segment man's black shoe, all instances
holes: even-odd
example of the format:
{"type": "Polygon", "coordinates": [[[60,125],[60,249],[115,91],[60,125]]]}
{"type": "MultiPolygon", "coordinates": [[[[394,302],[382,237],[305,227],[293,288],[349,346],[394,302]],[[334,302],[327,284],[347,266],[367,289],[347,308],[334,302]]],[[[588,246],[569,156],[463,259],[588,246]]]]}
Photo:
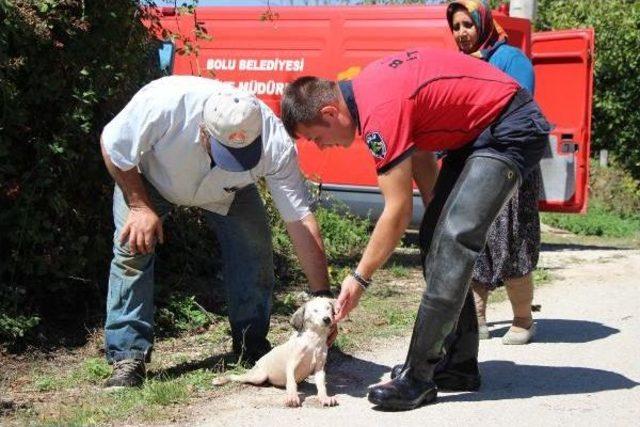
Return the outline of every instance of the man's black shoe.
{"type": "MultiPolygon", "coordinates": [[[[438,390],[445,391],[478,391],[481,385],[481,377],[477,374],[470,374],[458,372],[451,370],[442,371],[436,372],[433,379],[437,386],[438,390]]],[[[393,367],[391,373],[391,379],[396,378],[401,372],[403,368],[404,364],[398,364],[393,367]]]]}
{"type": "Polygon", "coordinates": [[[437,394],[437,386],[431,381],[422,381],[411,377],[410,372],[405,372],[404,374],[384,384],[374,386],[369,389],[368,400],[372,403],[383,409],[394,410],[410,410],[435,401],[437,394]]]}
{"type": "Polygon", "coordinates": [[[110,389],[117,389],[127,387],[138,387],[142,385],[146,376],[145,361],[134,359],[125,359],[123,360],[114,362],[113,367],[113,371],[109,379],[105,382],[104,387],[110,389]]]}

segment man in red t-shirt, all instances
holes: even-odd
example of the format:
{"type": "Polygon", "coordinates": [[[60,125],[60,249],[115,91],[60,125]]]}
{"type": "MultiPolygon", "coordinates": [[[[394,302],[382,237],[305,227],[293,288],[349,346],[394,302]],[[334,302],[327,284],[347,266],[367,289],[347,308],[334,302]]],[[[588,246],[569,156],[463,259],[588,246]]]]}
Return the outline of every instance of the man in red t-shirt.
{"type": "MultiPolygon", "coordinates": [[[[420,230],[420,243],[426,287],[418,312],[406,361],[395,371],[391,381],[369,388],[369,400],[385,409],[411,409],[435,399],[436,389],[477,390],[481,383],[477,362],[478,343],[476,314],[469,288],[473,265],[484,245],[489,227],[520,181],[540,160],[551,127],[530,95],[508,76],[486,63],[456,52],[434,49],[413,49],[384,58],[367,66],[353,81],[334,82],[313,77],[300,77],[286,88],[282,102],[282,119],[288,132],[315,142],[320,148],[351,145],[358,130],[375,159],[379,185],[385,201],[385,206],[358,266],[344,279],[337,303],[339,309],[336,319],[341,320],[357,305],[373,274],[390,256],[405,231],[411,217],[414,178],[422,194],[430,188],[433,183],[425,182],[434,163],[430,152],[445,150],[446,155],[420,230]],[[446,337],[448,352],[443,352],[446,337]]],[[[430,194],[423,194],[423,200],[428,200],[430,194]]]]}

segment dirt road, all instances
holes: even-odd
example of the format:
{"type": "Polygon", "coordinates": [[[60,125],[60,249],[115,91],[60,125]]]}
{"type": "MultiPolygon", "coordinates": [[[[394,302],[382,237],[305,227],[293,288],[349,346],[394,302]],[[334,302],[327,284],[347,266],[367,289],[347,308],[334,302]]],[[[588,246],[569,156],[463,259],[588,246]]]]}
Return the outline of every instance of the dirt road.
{"type": "Polygon", "coordinates": [[[404,359],[409,337],[380,345],[375,352],[334,356],[328,368],[329,392],[337,395],[340,407],[322,409],[315,398],[315,385],[303,384],[301,388],[305,399],[301,409],[283,408],[283,391],[269,387],[243,386],[240,392],[217,399],[196,409],[190,424],[213,426],[385,426],[532,425],[605,425],[626,426],[637,425],[640,415],[640,251],[601,248],[573,249],[569,246],[546,245],[540,264],[552,270],[553,283],[537,289],[535,302],[543,306],[537,317],[538,334],[536,341],[527,346],[502,346],[499,337],[507,330],[511,314],[508,301],[490,307],[488,317],[494,338],[481,342],[480,356],[483,385],[478,393],[439,393],[438,403],[407,412],[388,413],[375,410],[366,398],[366,386],[386,377],[391,366],[404,359]]]}

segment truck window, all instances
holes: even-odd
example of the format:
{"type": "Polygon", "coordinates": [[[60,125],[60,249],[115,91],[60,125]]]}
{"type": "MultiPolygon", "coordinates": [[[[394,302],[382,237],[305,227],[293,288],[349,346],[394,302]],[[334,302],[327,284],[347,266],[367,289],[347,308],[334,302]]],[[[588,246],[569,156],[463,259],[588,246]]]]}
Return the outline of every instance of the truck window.
{"type": "Polygon", "coordinates": [[[175,46],[173,42],[169,40],[165,41],[161,41],[158,48],[158,52],[159,68],[162,75],[171,75],[173,72],[174,60],[175,46]]]}

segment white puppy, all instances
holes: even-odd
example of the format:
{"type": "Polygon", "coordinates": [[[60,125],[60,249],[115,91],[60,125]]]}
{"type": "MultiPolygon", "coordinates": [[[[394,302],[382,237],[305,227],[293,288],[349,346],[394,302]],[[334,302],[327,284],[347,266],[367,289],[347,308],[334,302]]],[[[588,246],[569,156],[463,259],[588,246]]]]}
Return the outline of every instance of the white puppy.
{"type": "Polygon", "coordinates": [[[231,375],[227,378],[214,380],[214,385],[222,385],[230,380],[258,385],[267,381],[273,385],[286,388],[285,405],[291,407],[300,407],[300,399],[297,392],[297,384],[307,378],[311,373],[315,373],[315,383],[317,388],[319,401],[325,406],[332,406],[337,405],[336,397],[327,395],[324,369],[328,350],[327,341],[334,319],[334,300],[322,297],[318,297],[311,300],[298,309],[293,315],[290,322],[297,332],[292,335],[288,341],[274,348],[268,353],[258,360],[252,369],[241,375],[231,375]]]}

